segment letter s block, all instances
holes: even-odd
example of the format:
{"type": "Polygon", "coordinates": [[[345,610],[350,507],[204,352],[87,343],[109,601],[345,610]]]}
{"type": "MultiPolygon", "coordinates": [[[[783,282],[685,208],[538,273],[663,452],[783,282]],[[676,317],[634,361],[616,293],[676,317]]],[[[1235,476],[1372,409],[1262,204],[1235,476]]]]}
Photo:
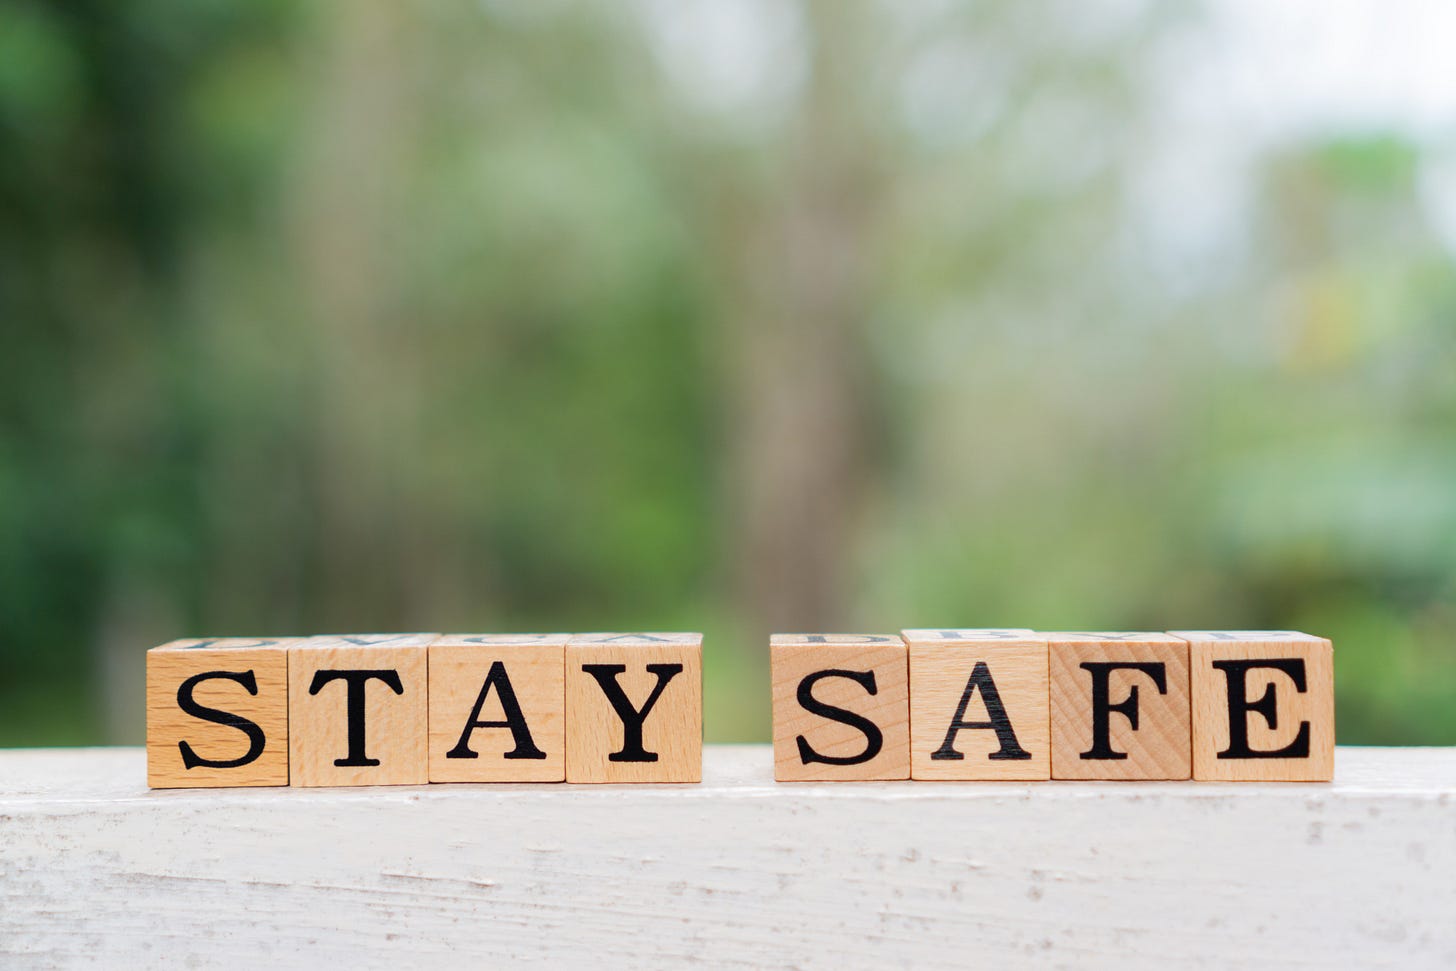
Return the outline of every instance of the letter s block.
{"type": "Polygon", "coordinates": [[[291,640],[252,638],[180,639],[152,649],[147,654],[147,747],[148,785],[153,788],[284,786],[289,784],[287,650],[291,640]]]}
{"type": "Polygon", "coordinates": [[[903,780],[910,778],[908,665],[906,644],[899,636],[839,634],[774,634],[770,644],[772,678],[775,778],[779,781],[903,780]]]}
{"type": "Polygon", "coordinates": [[[1051,687],[1052,778],[1072,780],[1188,780],[1191,776],[1191,726],[1189,696],[1189,645],[1181,638],[1163,633],[1102,633],[1047,633],[1051,687]]]}
{"type": "Polygon", "coordinates": [[[570,783],[698,783],[702,774],[702,635],[698,633],[595,633],[574,635],[566,646],[566,781],[570,783]]]}
{"type": "Polygon", "coordinates": [[[354,786],[423,784],[427,782],[427,649],[437,634],[364,634],[316,636],[294,644],[289,649],[290,781],[292,786],[354,786]]]}
{"type": "Polygon", "coordinates": [[[1174,631],[1190,644],[1193,726],[1193,779],[1203,781],[1330,781],[1333,777],[1334,733],[1333,649],[1330,640],[1292,631],[1174,631]]]}

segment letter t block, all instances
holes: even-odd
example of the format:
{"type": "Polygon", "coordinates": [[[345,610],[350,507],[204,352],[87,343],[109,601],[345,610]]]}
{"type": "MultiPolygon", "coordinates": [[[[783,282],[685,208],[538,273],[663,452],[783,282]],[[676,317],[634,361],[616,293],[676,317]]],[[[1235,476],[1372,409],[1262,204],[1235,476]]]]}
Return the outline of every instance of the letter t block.
{"type": "Polygon", "coordinates": [[[1292,631],[1174,631],[1190,643],[1193,726],[1193,778],[1200,781],[1329,781],[1333,778],[1334,734],[1333,650],[1330,640],[1292,631]]]}
{"type": "Polygon", "coordinates": [[[425,784],[427,779],[427,648],[437,634],[362,634],[317,636],[295,644],[289,649],[290,773],[292,786],[356,786],[425,784]]]}
{"type": "Polygon", "coordinates": [[[147,745],[148,785],[153,788],[284,786],[289,784],[288,646],[295,641],[263,638],[178,639],[147,652],[147,745]]]}
{"type": "Polygon", "coordinates": [[[571,783],[694,783],[702,781],[702,635],[698,633],[594,633],[573,635],[566,646],[566,782],[571,783]]]}
{"type": "Polygon", "coordinates": [[[1050,715],[1052,739],[1052,778],[1072,780],[1188,780],[1191,776],[1191,728],[1189,694],[1189,643],[1166,633],[1103,633],[1048,633],[1050,680],[1050,715]]]}
{"type": "Polygon", "coordinates": [[[835,781],[902,780],[910,778],[908,664],[906,643],[898,636],[850,634],[774,634],[770,643],[773,707],[775,779],[779,781],[835,781]]]}

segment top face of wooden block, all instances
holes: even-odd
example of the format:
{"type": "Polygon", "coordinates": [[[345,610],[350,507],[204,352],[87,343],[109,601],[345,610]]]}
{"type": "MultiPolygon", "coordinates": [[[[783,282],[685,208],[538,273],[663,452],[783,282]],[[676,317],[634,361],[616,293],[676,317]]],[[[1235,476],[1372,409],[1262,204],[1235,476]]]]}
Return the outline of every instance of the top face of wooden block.
{"type": "Polygon", "coordinates": [[[1038,639],[1044,638],[1053,645],[1115,643],[1156,644],[1185,644],[1184,638],[1163,632],[1118,632],[1053,632],[1037,634],[1038,639]]]}
{"type": "Polygon", "coordinates": [[[223,638],[200,638],[175,640],[153,648],[150,652],[160,652],[210,650],[277,649],[286,648],[299,641],[301,638],[264,638],[227,637],[223,638]]]}
{"type": "Polygon", "coordinates": [[[1259,643],[1287,642],[1304,643],[1327,643],[1327,639],[1295,631],[1173,631],[1169,634],[1194,643],[1248,642],[1259,643]]]}
{"type": "Polygon", "coordinates": [[[482,646],[486,647],[519,646],[563,647],[572,636],[565,633],[535,634],[509,633],[497,633],[495,634],[446,634],[439,637],[431,643],[431,647],[465,647],[482,646]]]}
{"type": "Polygon", "coordinates": [[[902,637],[907,644],[957,644],[1031,640],[1044,641],[1046,636],[1036,634],[1030,629],[912,629],[901,631],[902,637]]]}
{"type": "Polygon", "coordinates": [[[882,645],[887,646],[902,646],[904,642],[899,636],[866,634],[808,633],[799,634],[772,634],[770,642],[771,648],[800,647],[852,647],[882,645]]]}
{"type": "Polygon", "coordinates": [[[651,646],[675,645],[682,646],[701,645],[703,638],[702,633],[692,632],[616,632],[597,632],[593,633],[577,634],[570,637],[569,643],[574,646],[583,645],[651,646]]]}
{"type": "Polygon", "coordinates": [[[389,649],[427,646],[441,636],[437,633],[376,633],[374,634],[337,634],[317,635],[307,639],[304,646],[312,648],[382,648],[389,649]]]}

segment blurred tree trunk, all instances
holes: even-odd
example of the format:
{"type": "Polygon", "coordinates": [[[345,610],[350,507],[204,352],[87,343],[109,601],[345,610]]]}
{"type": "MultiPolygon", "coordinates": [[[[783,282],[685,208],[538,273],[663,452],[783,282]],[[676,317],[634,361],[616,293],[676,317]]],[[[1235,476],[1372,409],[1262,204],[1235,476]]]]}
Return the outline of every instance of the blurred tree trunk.
{"type": "Polygon", "coordinates": [[[416,505],[408,457],[417,448],[427,367],[414,321],[400,319],[400,249],[408,227],[401,203],[414,137],[408,80],[412,19],[392,5],[339,6],[318,68],[318,103],[311,108],[315,121],[305,138],[294,200],[295,233],[310,325],[316,328],[314,409],[313,540],[304,545],[315,555],[304,574],[309,627],[393,628],[424,612],[421,601],[439,577],[421,544],[428,533],[428,515],[416,505]]]}
{"type": "Polygon", "coordinates": [[[797,137],[789,139],[781,193],[765,199],[741,239],[734,289],[742,301],[742,316],[728,336],[734,342],[733,409],[735,527],[732,536],[736,593],[755,636],[769,630],[814,630],[844,625],[854,562],[854,522],[874,472],[866,404],[875,398],[863,327],[871,283],[866,252],[883,189],[875,146],[865,129],[857,55],[866,39],[861,9],[815,3],[807,8],[810,63],[797,137]]]}

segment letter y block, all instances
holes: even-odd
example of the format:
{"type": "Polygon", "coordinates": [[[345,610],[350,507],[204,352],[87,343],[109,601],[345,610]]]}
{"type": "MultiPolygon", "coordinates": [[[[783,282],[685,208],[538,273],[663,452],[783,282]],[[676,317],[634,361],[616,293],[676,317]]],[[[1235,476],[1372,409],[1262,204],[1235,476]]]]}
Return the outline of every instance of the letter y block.
{"type": "Polygon", "coordinates": [[[702,772],[702,635],[697,633],[595,633],[574,635],[566,646],[566,781],[570,783],[698,783],[702,772]]]}

